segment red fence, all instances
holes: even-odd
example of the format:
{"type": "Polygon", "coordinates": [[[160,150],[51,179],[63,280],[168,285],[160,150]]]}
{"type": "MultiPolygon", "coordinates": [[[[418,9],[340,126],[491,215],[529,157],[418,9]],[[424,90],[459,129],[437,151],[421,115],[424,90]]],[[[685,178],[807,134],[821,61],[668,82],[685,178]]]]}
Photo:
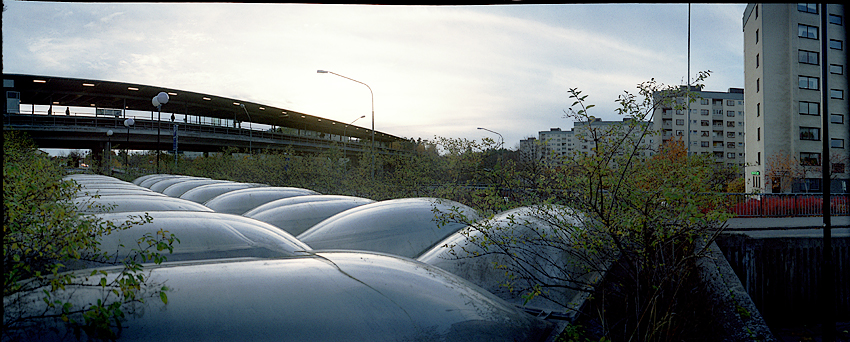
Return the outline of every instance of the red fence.
{"type": "MultiPolygon", "coordinates": [[[[739,217],[782,217],[805,216],[823,216],[823,195],[815,194],[729,194],[727,204],[729,209],[739,217]]],[[[850,200],[847,194],[831,195],[830,202],[831,216],[845,216],[850,215],[850,200]]]]}

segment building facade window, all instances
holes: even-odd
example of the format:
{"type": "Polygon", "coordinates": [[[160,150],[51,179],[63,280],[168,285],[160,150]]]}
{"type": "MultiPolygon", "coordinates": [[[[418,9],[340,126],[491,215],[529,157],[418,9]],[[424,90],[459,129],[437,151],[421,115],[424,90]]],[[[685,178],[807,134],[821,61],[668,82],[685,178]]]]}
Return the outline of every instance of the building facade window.
{"type": "Polygon", "coordinates": [[[820,140],[820,129],[815,127],[800,127],[800,140],[816,140],[814,141],[820,140]]]}
{"type": "Polygon", "coordinates": [[[844,144],[844,139],[836,139],[834,138],[830,140],[830,144],[831,148],[838,148],[843,149],[845,145],[844,144]]]}
{"type": "Polygon", "coordinates": [[[701,105],[708,105],[710,103],[709,99],[703,98],[702,98],[700,102],[701,105]]]}
{"type": "Polygon", "coordinates": [[[817,26],[813,26],[802,24],[798,24],[798,37],[817,40],[818,38],[818,28],[817,26]]]}
{"type": "Polygon", "coordinates": [[[760,141],[761,139],[761,130],[759,126],[757,129],[757,141],[760,141]]]}
{"type": "Polygon", "coordinates": [[[801,165],[806,166],[819,166],[821,163],[821,154],[819,153],[802,152],[801,151],[800,156],[801,165]]]}
{"type": "Polygon", "coordinates": [[[760,60],[760,54],[756,54],[755,60],[756,68],[759,68],[760,64],[759,58],[760,60]]]}
{"type": "Polygon", "coordinates": [[[727,117],[735,117],[735,111],[727,111],[726,114],[727,117]]]}
{"type": "Polygon", "coordinates": [[[708,141],[702,141],[700,142],[701,146],[702,147],[709,147],[710,145],[708,141]]]}
{"type": "Polygon", "coordinates": [[[676,125],[684,125],[684,120],[682,119],[676,119],[676,125]]]}
{"type": "Polygon", "coordinates": [[[760,103],[757,103],[756,109],[756,113],[757,115],[755,116],[759,117],[760,115],[760,103]]]}
{"type": "Polygon", "coordinates": [[[709,110],[707,109],[701,109],[700,112],[701,115],[709,115],[709,110]]]}
{"type": "Polygon", "coordinates": [[[819,103],[813,102],[803,101],[799,101],[799,114],[804,115],[815,115],[815,116],[819,115],[819,103]]]}
{"type": "Polygon", "coordinates": [[[829,48],[832,49],[839,50],[843,50],[843,42],[844,41],[831,39],[829,42],[829,48]]]}
{"type": "Polygon", "coordinates": [[[817,90],[819,89],[819,85],[818,78],[814,77],[806,76],[798,76],[798,80],[799,88],[802,89],[817,90]]]}
{"type": "Polygon", "coordinates": [[[735,101],[733,100],[727,100],[726,102],[726,106],[733,106],[735,105],[735,101]]]}
{"type": "Polygon", "coordinates": [[[832,74],[843,75],[843,66],[841,65],[835,64],[831,64],[829,67],[829,72],[832,74]]]}
{"type": "Polygon", "coordinates": [[[831,89],[830,92],[830,97],[833,99],[844,99],[844,91],[839,89],[831,89]]]}
{"type": "Polygon", "coordinates": [[[819,64],[819,54],[818,52],[803,50],[798,50],[798,63],[817,65],[819,64]]]}
{"type": "Polygon", "coordinates": [[[818,14],[817,6],[817,3],[798,3],[797,6],[798,11],[808,13],[818,14]]]}
{"type": "Polygon", "coordinates": [[[727,159],[735,159],[736,157],[735,153],[733,152],[729,152],[731,153],[727,153],[727,159]]]}
{"type": "Polygon", "coordinates": [[[843,25],[843,16],[834,14],[829,14],[828,19],[830,24],[841,25],[843,25]]]}
{"type": "Polygon", "coordinates": [[[844,173],[845,171],[845,163],[832,163],[832,173],[844,173]]]}
{"type": "Polygon", "coordinates": [[[726,134],[727,138],[734,138],[735,136],[735,132],[727,132],[726,134]]]}
{"type": "Polygon", "coordinates": [[[735,127],[735,122],[733,121],[727,121],[726,123],[726,127],[735,127]]]}
{"type": "Polygon", "coordinates": [[[758,93],[760,90],[760,79],[757,78],[756,83],[756,92],[758,93]]]}
{"type": "Polygon", "coordinates": [[[832,123],[843,124],[844,122],[844,115],[840,114],[830,114],[830,122],[832,123]]]}

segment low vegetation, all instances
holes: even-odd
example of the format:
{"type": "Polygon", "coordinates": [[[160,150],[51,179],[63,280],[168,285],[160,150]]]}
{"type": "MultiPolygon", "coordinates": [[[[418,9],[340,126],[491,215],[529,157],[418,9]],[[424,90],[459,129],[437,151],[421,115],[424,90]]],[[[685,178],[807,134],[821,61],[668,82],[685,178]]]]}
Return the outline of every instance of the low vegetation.
{"type": "Polygon", "coordinates": [[[139,236],[139,249],[127,259],[117,259],[107,251],[99,249],[99,237],[151,221],[149,216],[129,217],[126,222],[110,222],[76,213],[72,200],[80,187],[74,181],[63,181],[64,167],[39,151],[27,137],[13,131],[4,133],[3,196],[4,200],[3,225],[3,275],[4,315],[0,341],[24,341],[44,338],[51,330],[45,328],[65,323],[77,338],[98,339],[114,338],[127,304],[147,299],[141,295],[143,288],[160,300],[167,301],[166,288],[147,281],[143,263],[148,262],[160,263],[165,259],[161,252],[172,250],[177,238],[161,230],[157,236],[139,236]],[[59,291],[81,286],[98,286],[104,289],[102,299],[84,306],[74,306],[67,298],[55,296],[59,291]],[[106,271],[89,269],[85,274],[70,272],[75,266],[84,264],[119,265],[108,275],[106,271]]]}

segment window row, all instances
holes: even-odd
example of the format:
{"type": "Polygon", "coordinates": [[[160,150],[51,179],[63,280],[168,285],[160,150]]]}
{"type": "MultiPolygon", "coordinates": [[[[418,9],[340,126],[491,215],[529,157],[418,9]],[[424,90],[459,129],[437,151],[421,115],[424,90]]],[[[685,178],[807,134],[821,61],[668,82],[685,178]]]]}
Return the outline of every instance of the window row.
{"type": "MultiPolygon", "coordinates": [[[[818,8],[817,3],[797,3],[797,9],[798,11],[807,13],[818,14],[818,8]]],[[[843,16],[834,14],[829,14],[828,20],[830,24],[843,25],[843,16]]]]}

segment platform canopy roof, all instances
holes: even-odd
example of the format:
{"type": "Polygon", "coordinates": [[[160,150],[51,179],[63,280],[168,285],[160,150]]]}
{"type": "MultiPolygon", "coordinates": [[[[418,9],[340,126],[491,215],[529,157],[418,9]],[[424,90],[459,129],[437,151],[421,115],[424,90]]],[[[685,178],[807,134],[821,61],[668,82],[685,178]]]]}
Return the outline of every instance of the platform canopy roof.
{"type": "MultiPolygon", "coordinates": [[[[330,134],[351,136],[366,140],[371,138],[371,129],[355,126],[345,127],[350,124],[282,108],[226,97],[157,86],[99,80],[23,74],[3,74],[5,91],[19,91],[22,104],[123,109],[138,111],[150,111],[154,109],[151,99],[161,92],[169,93],[169,102],[161,107],[164,112],[227,119],[308,130],[330,134]],[[248,115],[241,108],[240,104],[245,106],[248,115]]],[[[376,131],[375,141],[388,142],[404,140],[404,138],[376,131]]]]}

